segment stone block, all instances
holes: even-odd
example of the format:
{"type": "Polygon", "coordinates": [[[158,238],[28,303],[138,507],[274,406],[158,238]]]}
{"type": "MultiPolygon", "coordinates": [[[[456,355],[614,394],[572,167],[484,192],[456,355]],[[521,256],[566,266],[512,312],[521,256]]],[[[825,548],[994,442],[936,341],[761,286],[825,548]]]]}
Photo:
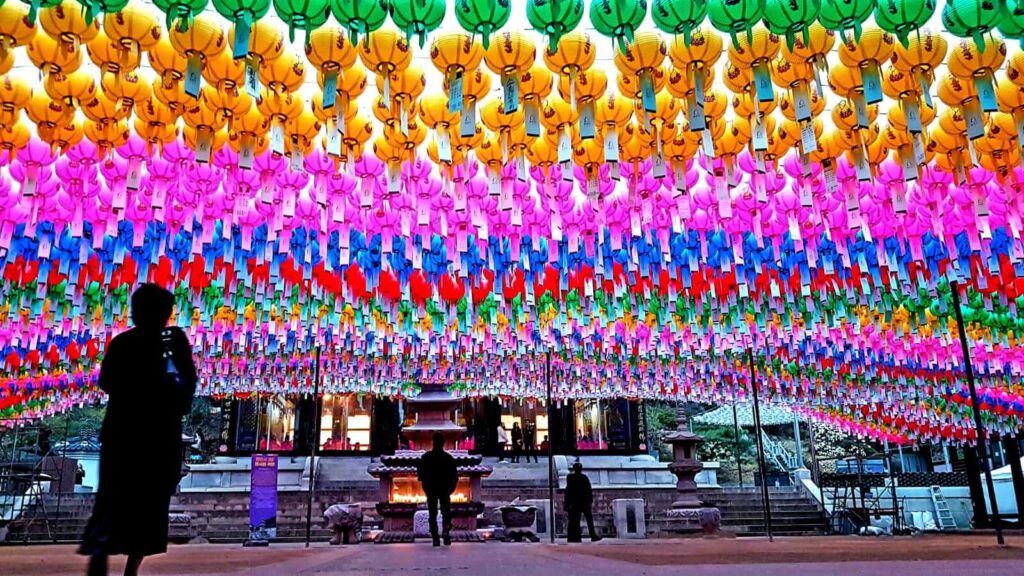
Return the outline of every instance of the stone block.
{"type": "Polygon", "coordinates": [[[641,499],[614,499],[611,503],[614,524],[617,538],[640,539],[646,538],[645,507],[645,501],[641,499]]]}
{"type": "MultiPolygon", "coordinates": [[[[429,512],[425,510],[419,510],[414,513],[413,520],[413,533],[415,537],[430,537],[429,512]]],[[[438,513],[436,522],[437,526],[438,534],[442,534],[443,526],[442,514],[438,513]]]]}

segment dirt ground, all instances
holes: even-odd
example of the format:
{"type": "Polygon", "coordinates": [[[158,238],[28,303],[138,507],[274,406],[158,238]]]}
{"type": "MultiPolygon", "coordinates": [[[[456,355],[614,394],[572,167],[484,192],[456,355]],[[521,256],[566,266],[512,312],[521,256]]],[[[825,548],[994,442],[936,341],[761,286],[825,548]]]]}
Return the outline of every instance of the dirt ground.
{"type": "MultiPolygon", "coordinates": [[[[650,566],[698,564],[745,564],[843,562],[980,560],[1024,560],[1024,536],[1010,536],[1006,538],[1007,547],[998,547],[993,535],[948,536],[944,535],[892,538],[850,537],[823,537],[777,538],[772,542],[762,539],[709,539],[692,542],[683,540],[679,545],[657,545],[663,540],[647,541],[635,544],[622,542],[607,546],[573,546],[574,553],[650,566]]],[[[1024,575],[1024,564],[1020,571],[1024,575]]]]}
{"type": "MultiPolygon", "coordinates": [[[[768,576],[791,573],[822,574],[881,574],[1002,575],[1024,574],[1024,535],[1008,536],[1005,548],[996,545],[993,535],[937,536],[886,538],[841,537],[778,538],[774,541],[732,538],[634,541],[607,540],[597,544],[464,544],[435,550],[425,543],[389,546],[366,544],[353,547],[329,547],[320,543],[308,550],[298,545],[281,544],[265,548],[243,548],[239,545],[199,545],[173,546],[167,554],[145,560],[142,575],[183,575],[244,574],[284,576],[293,574],[382,575],[427,572],[431,574],[545,576],[550,574],[604,576],[679,574],[682,567],[691,567],[693,574],[716,574],[768,576]]],[[[85,559],[75,554],[75,546],[0,546],[0,575],[33,576],[84,575],[85,559]]],[[[111,561],[111,574],[120,574],[124,561],[111,561]]]]}

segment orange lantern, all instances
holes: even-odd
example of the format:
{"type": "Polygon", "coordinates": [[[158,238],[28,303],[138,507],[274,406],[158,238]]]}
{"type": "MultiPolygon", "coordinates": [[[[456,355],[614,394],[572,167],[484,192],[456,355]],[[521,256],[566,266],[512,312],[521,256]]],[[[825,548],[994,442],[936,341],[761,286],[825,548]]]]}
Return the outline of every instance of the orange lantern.
{"type": "Polygon", "coordinates": [[[48,36],[58,41],[67,52],[78,52],[80,45],[94,38],[100,31],[99,21],[87,21],[85,12],[78,3],[67,0],[55,6],[41,10],[39,14],[39,23],[48,36]]]}
{"type": "MultiPolygon", "coordinates": [[[[576,76],[575,91],[575,96],[577,100],[578,118],[578,130],[581,139],[590,139],[595,137],[596,133],[595,104],[596,100],[603,96],[607,88],[607,79],[604,72],[598,69],[594,69],[581,72],[576,76]]],[[[573,91],[567,76],[560,76],[558,84],[559,92],[563,99],[570,98],[573,91]]]]}
{"type": "Polygon", "coordinates": [[[31,61],[42,73],[44,77],[49,74],[70,73],[78,70],[82,62],[82,54],[78,49],[69,50],[47,35],[36,35],[26,48],[26,53],[31,61]]]}
{"type": "Polygon", "coordinates": [[[133,71],[142,63],[140,57],[130,61],[126,56],[120,45],[114,42],[101,31],[97,36],[87,43],[87,49],[90,60],[103,70],[114,74],[133,71]]]}
{"type": "Polygon", "coordinates": [[[27,106],[32,96],[32,89],[24,82],[17,78],[12,77],[8,75],[4,75],[0,80],[0,126],[5,126],[17,122],[21,109],[27,106]]]}
{"type": "Polygon", "coordinates": [[[81,125],[74,121],[70,123],[54,127],[50,129],[39,130],[38,135],[41,140],[49,145],[52,150],[64,152],[71,147],[76,145],[83,139],[84,135],[81,125]]]}
{"type": "Polygon", "coordinates": [[[634,113],[633,100],[612,92],[598,99],[595,105],[595,119],[602,137],[602,147],[605,161],[615,164],[618,160],[619,140],[619,127],[627,125],[630,121],[634,113]]]}
{"type": "Polygon", "coordinates": [[[503,106],[505,113],[517,112],[520,102],[520,76],[528,72],[533,65],[536,54],[535,44],[528,38],[518,32],[501,32],[492,39],[489,46],[485,51],[484,60],[489,69],[500,76],[503,92],[503,106]]]}
{"type": "Polygon", "coordinates": [[[7,2],[0,5],[0,59],[6,59],[8,55],[14,48],[27,45],[36,35],[36,29],[34,23],[29,21],[29,7],[19,2],[7,2]]]}
{"type": "Polygon", "coordinates": [[[119,12],[105,14],[103,21],[103,32],[123,51],[123,62],[138,62],[140,58],[140,53],[151,49],[161,39],[161,28],[155,17],[146,9],[132,2],[119,12]]]}
{"type": "Polygon", "coordinates": [[[248,170],[252,168],[255,156],[267,148],[269,144],[265,136],[269,129],[270,124],[254,106],[234,117],[228,137],[229,146],[239,154],[239,169],[248,170]]]}
{"type": "Polygon", "coordinates": [[[167,86],[180,82],[184,77],[183,71],[187,65],[187,60],[177,52],[168,39],[163,39],[152,47],[149,53],[149,62],[153,69],[160,75],[161,83],[167,86]]]}
{"type": "MultiPolygon", "coordinates": [[[[281,32],[266,20],[257,20],[248,27],[247,53],[245,44],[237,47],[235,33],[239,25],[245,26],[244,22],[232,27],[228,33],[228,42],[233,46],[232,59],[244,58],[245,66],[245,89],[251,98],[259,98],[261,90],[258,71],[263,63],[274,60],[280,57],[284,50],[284,41],[281,32]]],[[[245,32],[243,27],[243,34],[238,37],[239,41],[245,41],[245,32]]]]}
{"type": "Polygon", "coordinates": [[[340,27],[330,26],[324,26],[310,33],[305,49],[307,60],[321,72],[324,80],[322,87],[324,96],[322,102],[323,108],[333,108],[337,94],[338,78],[342,71],[351,67],[356,62],[356,52],[340,27]]]}
{"type": "Polygon", "coordinates": [[[980,50],[973,39],[963,39],[956,43],[947,58],[947,66],[950,74],[954,75],[964,81],[972,81],[975,85],[978,95],[979,104],[982,112],[994,112],[999,109],[995,90],[994,71],[999,69],[1005,61],[1007,51],[1005,43],[1001,40],[994,38],[990,41],[995,45],[988,45],[986,50],[980,50]]]}
{"type": "Polygon", "coordinates": [[[84,71],[78,71],[68,74],[49,74],[44,81],[44,90],[50,97],[60,101],[72,109],[77,108],[82,101],[90,101],[96,93],[96,84],[91,74],[84,71]]]}
{"type": "Polygon", "coordinates": [[[202,71],[202,77],[215,91],[236,94],[244,83],[244,65],[240,62],[233,59],[227,51],[223,51],[208,59],[202,71]]]}
{"type": "Polygon", "coordinates": [[[484,50],[475,40],[472,35],[459,32],[441,34],[433,43],[430,50],[430,57],[433,64],[444,76],[444,84],[447,88],[449,111],[455,113],[463,111],[464,103],[463,78],[469,71],[476,70],[484,56],[484,50]]]}
{"type": "Polygon", "coordinates": [[[171,29],[169,33],[170,44],[177,52],[186,58],[186,71],[184,81],[184,87],[185,93],[195,98],[199,97],[201,86],[201,76],[207,61],[213,59],[226,49],[226,36],[222,28],[211,18],[201,15],[194,18],[192,24],[188,29],[183,31],[178,27],[171,29]]]}
{"type": "Polygon", "coordinates": [[[18,151],[28,144],[31,137],[30,129],[23,122],[16,122],[12,124],[6,124],[0,125],[0,150],[6,151],[6,159],[8,162],[14,159],[18,151]]]}
{"type": "MultiPolygon", "coordinates": [[[[859,41],[849,37],[841,44],[838,51],[840,62],[845,66],[857,72],[853,77],[860,89],[853,97],[857,100],[862,99],[868,104],[880,103],[883,98],[880,65],[893,55],[896,42],[893,36],[877,28],[870,28],[863,31],[859,41]]],[[[860,105],[855,102],[856,107],[860,105]]]]}
{"type": "Polygon", "coordinates": [[[70,123],[74,116],[74,109],[64,105],[60,101],[55,101],[49,97],[44,93],[40,92],[32,96],[25,109],[26,113],[29,118],[37,127],[44,128],[51,128],[70,123]]]}
{"type": "Polygon", "coordinates": [[[775,99],[769,69],[769,65],[779,53],[781,46],[779,37],[765,29],[759,27],[750,34],[737,36],[735,41],[728,48],[728,57],[734,66],[751,70],[753,74],[754,86],[758,101],[763,102],[775,99]]]}
{"type": "Polygon", "coordinates": [[[575,112],[576,108],[575,94],[576,76],[582,71],[589,70],[596,60],[596,48],[592,43],[588,35],[580,32],[572,32],[563,36],[558,40],[557,51],[552,52],[550,46],[543,52],[543,58],[546,66],[552,73],[569,76],[570,94],[569,105],[575,112]]]}
{"type": "Polygon", "coordinates": [[[262,90],[263,94],[257,104],[258,109],[270,123],[270,147],[273,154],[283,155],[285,151],[285,132],[284,127],[287,122],[301,114],[303,109],[303,103],[301,99],[290,92],[277,93],[268,86],[262,90]]]}
{"type": "Polygon", "coordinates": [[[131,108],[125,108],[121,107],[117,98],[110,97],[101,90],[96,92],[96,94],[91,101],[82,102],[82,111],[86,118],[97,123],[107,123],[116,122],[126,119],[131,113],[131,108]]]}
{"type": "Polygon", "coordinates": [[[84,136],[99,148],[101,157],[105,157],[110,151],[119,147],[125,144],[130,136],[130,131],[126,122],[124,121],[113,123],[101,124],[86,120],[83,125],[84,136]]]}
{"type": "MultiPolygon", "coordinates": [[[[490,92],[490,75],[478,69],[465,74],[462,78],[462,86],[464,103],[460,112],[460,136],[469,137],[477,130],[477,103],[483,99],[490,92]]],[[[446,80],[443,87],[451,102],[452,87],[446,80]]]]}
{"type": "Polygon", "coordinates": [[[403,70],[411,64],[412,55],[407,40],[395,30],[389,29],[382,29],[368,36],[366,40],[357,47],[359,57],[365,67],[384,77],[382,96],[387,101],[391,101],[390,84],[388,79],[392,73],[403,70]]]}
{"type": "Polygon", "coordinates": [[[641,89],[641,100],[642,108],[645,112],[654,113],[656,109],[654,83],[652,75],[655,71],[660,71],[668,50],[667,46],[659,33],[655,32],[642,32],[636,34],[632,43],[623,51],[617,52],[614,57],[614,63],[620,74],[635,76],[641,89]]]}
{"type": "Polygon", "coordinates": [[[571,171],[564,166],[571,161],[573,150],[573,141],[571,132],[578,119],[578,115],[571,105],[560,98],[549,98],[542,112],[541,122],[557,143],[558,160],[563,166],[563,177],[571,177],[571,171]]]}
{"type": "Polygon", "coordinates": [[[541,131],[540,118],[540,112],[543,100],[550,94],[553,84],[551,73],[545,67],[534,66],[520,76],[520,94],[524,109],[525,131],[527,136],[534,137],[540,136],[541,131]]]}
{"type": "Polygon", "coordinates": [[[377,77],[377,88],[383,94],[383,85],[386,81],[390,84],[391,100],[387,103],[392,110],[397,106],[396,114],[398,118],[400,129],[403,135],[408,135],[408,126],[410,122],[410,114],[415,106],[416,102],[426,86],[426,77],[423,71],[417,67],[408,67],[403,70],[394,72],[386,80],[380,76],[377,77]]]}

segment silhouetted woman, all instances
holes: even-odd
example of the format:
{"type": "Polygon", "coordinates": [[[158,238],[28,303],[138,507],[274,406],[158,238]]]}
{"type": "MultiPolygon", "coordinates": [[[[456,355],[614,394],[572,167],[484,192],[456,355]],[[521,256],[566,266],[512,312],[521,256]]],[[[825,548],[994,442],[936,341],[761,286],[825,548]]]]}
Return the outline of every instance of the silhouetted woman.
{"type": "Polygon", "coordinates": [[[100,436],[101,444],[99,484],[93,513],[86,527],[79,553],[90,556],[88,576],[107,575],[108,555],[128,555],[124,576],[135,576],[144,557],[167,552],[169,502],[180,479],[182,448],[182,419],[190,410],[197,379],[190,342],[178,327],[166,327],[174,309],[174,296],[166,290],[151,284],[143,284],[132,294],[131,315],[134,327],[114,337],[107,346],[100,369],[99,385],[109,399],[100,436]]]}

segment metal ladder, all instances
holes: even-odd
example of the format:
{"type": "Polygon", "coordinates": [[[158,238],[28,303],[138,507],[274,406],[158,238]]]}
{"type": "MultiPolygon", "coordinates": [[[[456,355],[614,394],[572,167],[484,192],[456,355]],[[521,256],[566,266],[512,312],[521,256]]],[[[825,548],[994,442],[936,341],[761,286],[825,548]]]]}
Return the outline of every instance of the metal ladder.
{"type": "Polygon", "coordinates": [[[934,485],[930,487],[931,497],[936,511],[938,526],[941,531],[956,530],[957,526],[947,502],[939,486],[934,485]]]}

